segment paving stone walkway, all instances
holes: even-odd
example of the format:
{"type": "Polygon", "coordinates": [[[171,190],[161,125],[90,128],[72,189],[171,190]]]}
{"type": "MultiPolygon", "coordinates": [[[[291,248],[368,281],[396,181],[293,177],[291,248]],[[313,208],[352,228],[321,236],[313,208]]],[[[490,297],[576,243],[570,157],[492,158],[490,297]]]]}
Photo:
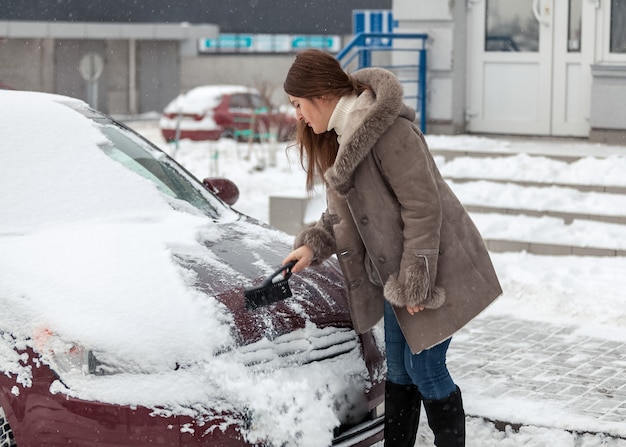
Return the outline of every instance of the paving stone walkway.
{"type": "Polygon", "coordinates": [[[541,322],[513,319],[509,317],[479,316],[454,336],[448,355],[448,365],[453,377],[464,393],[468,415],[480,416],[495,421],[502,421],[517,425],[533,425],[557,428],[578,432],[605,433],[609,436],[626,439],[626,343],[577,333],[577,327],[549,324],[541,322]]]}

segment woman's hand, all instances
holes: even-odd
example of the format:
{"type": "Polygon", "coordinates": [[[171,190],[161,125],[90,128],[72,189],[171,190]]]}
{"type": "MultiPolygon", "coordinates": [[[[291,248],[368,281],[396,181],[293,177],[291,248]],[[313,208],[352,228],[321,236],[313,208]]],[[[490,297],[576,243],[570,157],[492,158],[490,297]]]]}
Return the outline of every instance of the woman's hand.
{"type": "Polygon", "coordinates": [[[424,307],[422,306],[411,306],[407,305],[406,308],[410,315],[413,315],[419,312],[420,311],[424,310],[424,307]]]}
{"type": "Polygon", "coordinates": [[[296,260],[297,262],[291,270],[295,273],[299,272],[310,266],[314,256],[312,249],[305,245],[304,245],[294,250],[282,260],[283,265],[292,260],[296,260]]]}

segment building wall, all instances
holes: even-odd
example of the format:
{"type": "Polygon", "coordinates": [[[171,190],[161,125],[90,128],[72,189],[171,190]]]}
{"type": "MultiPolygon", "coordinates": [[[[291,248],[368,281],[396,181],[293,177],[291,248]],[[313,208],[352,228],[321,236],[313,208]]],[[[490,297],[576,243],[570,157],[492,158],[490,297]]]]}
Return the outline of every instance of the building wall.
{"type": "Polygon", "coordinates": [[[0,45],[0,80],[13,88],[62,94],[87,100],[93,106],[108,113],[121,115],[159,111],[180,91],[179,75],[180,71],[179,41],[90,40],[68,39],[6,39],[0,45]],[[82,77],[78,69],[82,57],[88,53],[96,53],[104,59],[104,69],[98,81],[88,82],[82,77]],[[130,51],[135,46],[135,58],[131,60],[130,51]]]}
{"type": "MultiPolygon", "coordinates": [[[[393,0],[392,8],[394,17],[398,22],[398,32],[429,34],[428,53],[428,79],[427,108],[429,133],[453,134],[466,131],[467,88],[468,16],[467,9],[472,3],[462,0],[420,0],[418,8],[414,0],[393,0]]],[[[609,54],[607,37],[612,23],[618,23],[622,15],[619,11],[610,12],[611,2],[597,2],[594,13],[600,13],[596,20],[597,28],[591,36],[591,43],[596,49],[595,61],[583,68],[592,71],[590,109],[587,113],[591,127],[588,139],[599,142],[625,144],[626,140],[626,92],[626,66],[623,56],[609,54]]],[[[554,107],[567,107],[562,103],[554,107]]]]}
{"type": "Polygon", "coordinates": [[[123,40],[106,40],[106,53],[107,81],[106,86],[107,110],[113,113],[127,113],[132,109],[131,105],[130,80],[130,45],[129,41],[123,40]]]}
{"type": "Polygon", "coordinates": [[[50,39],[0,39],[0,81],[18,89],[55,92],[54,71],[54,41],[50,39]]]}
{"type": "Polygon", "coordinates": [[[54,92],[59,94],[87,99],[91,92],[87,89],[92,88],[98,94],[94,94],[95,102],[90,105],[102,110],[108,110],[107,103],[107,93],[106,89],[107,81],[110,70],[107,60],[106,42],[101,40],[84,40],[64,39],[55,41],[55,55],[54,59],[55,75],[55,83],[54,92]],[[83,79],[80,74],[78,68],[82,57],[89,53],[95,53],[101,56],[105,62],[104,69],[100,78],[93,86],[83,79]]]}
{"type": "Polygon", "coordinates": [[[179,42],[173,41],[138,41],[137,52],[138,101],[138,112],[143,113],[154,111],[161,111],[170,100],[178,94],[180,78],[179,57],[179,42]]]}
{"type": "Polygon", "coordinates": [[[197,57],[192,56],[184,57],[181,66],[181,91],[186,91],[195,86],[205,84],[241,84],[251,86],[268,95],[274,104],[288,104],[287,99],[282,87],[285,76],[294,59],[294,54],[273,54],[221,55],[217,54],[197,57]]]}
{"type": "Polygon", "coordinates": [[[164,105],[179,93],[197,85],[215,82],[239,83],[272,90],[274,102],[283,101],[282,80],[293,59],[293,54],[197,55],[197,38],[215,38],[218,33],[260,33],[349,35],[352,30],[352,10],[357,9],[390,9],[392,0],[316,0],[281,0],[272,2],[244,0],[229,0],[227,6],[222,2],[200,2],[196,0],[153,0],[146,2],[127,0],[108,0],[102,3],[91,0],[55,0],[53,8],[48,0],[0,0],[0,80],[16,88],[73,94],[86,100],[87,85],[77,73],[77,65],[83,54],[93,46],[105,59],[105,69],[98,83],[98,107],[111,114],[130,114],[161,110],[164,105]],[[192,29],[189,36],[182,36],[181,27],[183,23],[192,29]],[[72,40],[83,40],[90,43],[79,45],[72,40]],[[200,30],[208,31],[199,37],[200,30]]]}
{"type": "Polygon", "coordinates": [[[622,65],[597,64],[592,67],[593,78],[590,120],[591,128],[590,140],[598,142],[625,145],[626,143],[626,66],[622,65]]]}
{"type": "Polygon", "coordinates": [[[159,111],[180,91],[180,61],[182,49],[197,48],[198,38],[215,38],[219,32],[216,26],[209,25],[98,23],[4,21],[0,21],[0,81],[16,89],[31,90],[64,94],[82,99],[106,113],[123,115],[159,111]],[[93,53],[96,59],[103,61],[103,70],[97,79],[85,80],[79,68],[84,58],[93,53]]]}
{"type": "Polygon", "coordinates": [[[415,0],[394,0],[392,9],[394,18],[398,23],[397,32],[416,33],[425,33],[429,35],[428,43],[427,109],[427,125],[429,133],[437,133],[450,134],[462,132],[465,128],[464,116],[465,102],[465,51],[462,45],[465,40],[465,1],[420,0],[419,8],[415,7],[415,0]]]}
{"type": "Polygon", "coordinates": [[[63,94],[88,100],[89,83],[82,78],[77,68],[83,55],[94,51],[103,57],[105,64],[101,78],[97,82],[97,107],[105,112],[116,115],[138,114],[161,111],[165,105],[180,93],[202,84],[240,84],[252,86],[267,94],[275,104],[288,104],[281,86],[295,54],[221,54],[199,55],[192,51],[180,50],[189,42],[167,41],[140,41],[113,39],[101,40],[49,39],[7,39],[0,42],[0,81],[18,89],[41,91],[63,94]]]}

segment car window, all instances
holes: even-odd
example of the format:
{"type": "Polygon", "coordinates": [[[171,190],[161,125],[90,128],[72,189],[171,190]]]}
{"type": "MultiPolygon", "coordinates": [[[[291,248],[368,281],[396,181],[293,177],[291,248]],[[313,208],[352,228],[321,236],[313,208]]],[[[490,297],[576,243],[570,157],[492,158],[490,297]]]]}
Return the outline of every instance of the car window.
{"type": "Polygon", "coordinates": [[[108,156],[122,164],[129,169],[156,184],[157,188],[163,193],[171,197],[176,197],[176,192],[165,183],[150,170],[146,167],[150,162],[145,159],[134,159],[125,152],[122,151],[115,147],[106,146],[104,151],[108,156]]]}
{"type": "Polygon", "coordinates": [[[217,200],[210,200],[210,193],[205,191],[193,177],[177,165],[164,153],[152,147],[126,129],[110,123],[101,126],[101,131],[108,138],[108,142],[100,146],[103,152],[129,169],[154,183],[161,192],[169,197],[187,202],[208,216],[215,218],[219,216],[220,212],[219,208],[220,204],[217,200]]]}
{"type": "Polygon", "coordinates": [[[252,108],[258,113],[265,112],[268,108],[265,102],[261,96],[257,95],[250,95],[250,99],[252,104],[252,108]]]}
{"type": "Polygon", "coordinates": [[[249,95],[245,94],[232,94],[230,100],[230,108],[233,109],[243,108],[247,109],[251,108],[250,100],[249,99],[249,95]]]}

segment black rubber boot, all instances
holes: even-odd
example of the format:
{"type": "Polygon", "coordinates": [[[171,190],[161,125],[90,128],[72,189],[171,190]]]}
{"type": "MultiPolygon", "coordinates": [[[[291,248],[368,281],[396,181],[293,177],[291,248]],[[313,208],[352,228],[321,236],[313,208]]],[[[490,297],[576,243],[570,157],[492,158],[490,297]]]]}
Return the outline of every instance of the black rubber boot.
{"type": "Polygon", "coordinates": [[[441,400],[424,400],[424,406],[427,416],[429,425],[434,434],[435,438],[434,442],[436,447],[465,447],[465,415],[462,400],[461,392],[457,385],[456,391],[446,398],[441,400]]]}
{"type": "Polygon", "coordinates": [[[387,381],[385,387],[384,447],[413,447],[415,443],[419,420],[421,403],[421,395],[416,385],[400,385],[387,381]]]}

